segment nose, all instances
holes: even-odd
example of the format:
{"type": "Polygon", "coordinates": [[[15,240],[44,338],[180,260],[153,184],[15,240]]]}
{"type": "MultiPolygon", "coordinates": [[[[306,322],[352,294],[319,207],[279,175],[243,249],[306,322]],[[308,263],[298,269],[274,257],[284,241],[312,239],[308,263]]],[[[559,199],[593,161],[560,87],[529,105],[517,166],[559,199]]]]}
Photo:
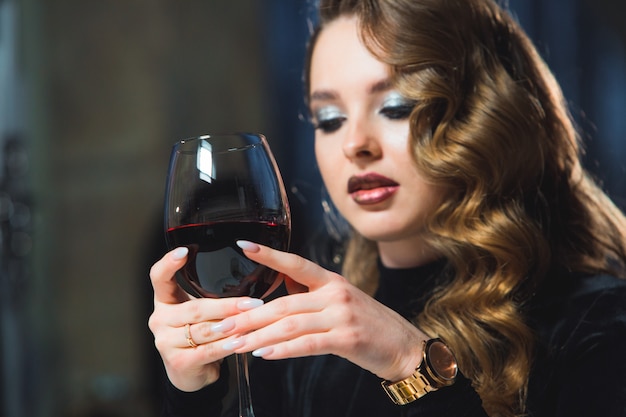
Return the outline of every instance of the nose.
{"type": "Polygon", "coordinates": [[[375,130],[369,129],[364,123],[355,123],[348,127],[342,146],[344,154],[349,160],[370,160],[379,158],[382,153],[382,150],[375,130]]]}

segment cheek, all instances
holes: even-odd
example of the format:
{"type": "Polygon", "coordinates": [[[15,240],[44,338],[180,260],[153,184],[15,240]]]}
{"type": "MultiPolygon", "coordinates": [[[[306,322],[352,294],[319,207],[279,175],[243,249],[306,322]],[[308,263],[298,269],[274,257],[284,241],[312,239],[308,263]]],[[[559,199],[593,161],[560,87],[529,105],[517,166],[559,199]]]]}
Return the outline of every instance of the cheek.
{"type": "Polygon", "coordinates": [[[341,166],[342,168],[341,161],[335,154],[336,150],[330,148],[326,145],[324,145],[324,141],[316,139],[315,144],[315,153],[318,167],[322,178],[328,191],[334,200],[336,196],[336,190],[341,182],[340,176],[341,166]]]}
{"type": "Polygon", "coordinates": [[[446,195],[445,191],[442,187],[438,187],[430,184],[426,184],[422,183],[419,192],[421,198],[416,203],[420,209],[420,216],[422,219],[426,219],[434,214],[445,199],[446,195]]]}

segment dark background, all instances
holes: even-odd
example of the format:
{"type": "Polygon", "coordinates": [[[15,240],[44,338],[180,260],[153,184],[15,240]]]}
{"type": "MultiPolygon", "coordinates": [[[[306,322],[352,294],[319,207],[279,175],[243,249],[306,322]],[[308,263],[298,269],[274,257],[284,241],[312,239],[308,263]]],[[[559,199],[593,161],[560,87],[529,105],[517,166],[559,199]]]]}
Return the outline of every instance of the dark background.
{"type": "MultiPolygon", "coordinates": [[[[165,172],[171,144],[178,139],[210,132],[255,131],[266,133],[289,188],[294,220],[294,251],[307,254],[312,238],[321,227],[320,184],[313,158],[312,131],[302,119],[302,62],[312,6],[302,0],[38,0],[0,0],[0,333],[0,415],[7,417],[52,416],[157,416],[154,398],[155,355],[146,323],[152,304],[147,272],[152,261],[162,253],[161,210],[165,172]]],[[[509,0],[512,9],[560,80],[585,140],[586,163],[621,207],[626,207],[626,3],[622,0],[509,0]]]]}

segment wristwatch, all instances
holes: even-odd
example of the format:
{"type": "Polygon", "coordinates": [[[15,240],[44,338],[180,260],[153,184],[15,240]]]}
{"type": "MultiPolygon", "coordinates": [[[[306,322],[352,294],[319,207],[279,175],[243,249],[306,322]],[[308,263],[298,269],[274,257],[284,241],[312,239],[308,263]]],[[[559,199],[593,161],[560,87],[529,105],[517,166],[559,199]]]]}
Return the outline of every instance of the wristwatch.
{"type": "Polygon", "coordinates": [[[423,342],[423,356],[422,360],[412,375],[405,379],[397,382],[383,381],[382,386],[394,403],[398,405],[405,405],[418,399],[430,392],[435,391],[443,387],[452,385],[456,378],[458,370],[456,358],[448,346],[440,338],[434,338],[423,342]]]}

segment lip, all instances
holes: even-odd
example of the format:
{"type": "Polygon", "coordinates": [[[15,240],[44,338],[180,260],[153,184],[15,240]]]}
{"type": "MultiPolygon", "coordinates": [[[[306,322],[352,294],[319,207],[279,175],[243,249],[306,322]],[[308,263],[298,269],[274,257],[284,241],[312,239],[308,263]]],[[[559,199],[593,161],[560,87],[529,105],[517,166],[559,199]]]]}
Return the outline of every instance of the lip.
{"type": "Polygon", "coordinates": [[[366,205],[377,204],[386,200],[392,196],[396,192],[399,187],[398,183],[386,177],[376,173],[368,173],[368,174],[351,177],[348,182],[347,191],[355,202],[360,205],[366,205]]]}

